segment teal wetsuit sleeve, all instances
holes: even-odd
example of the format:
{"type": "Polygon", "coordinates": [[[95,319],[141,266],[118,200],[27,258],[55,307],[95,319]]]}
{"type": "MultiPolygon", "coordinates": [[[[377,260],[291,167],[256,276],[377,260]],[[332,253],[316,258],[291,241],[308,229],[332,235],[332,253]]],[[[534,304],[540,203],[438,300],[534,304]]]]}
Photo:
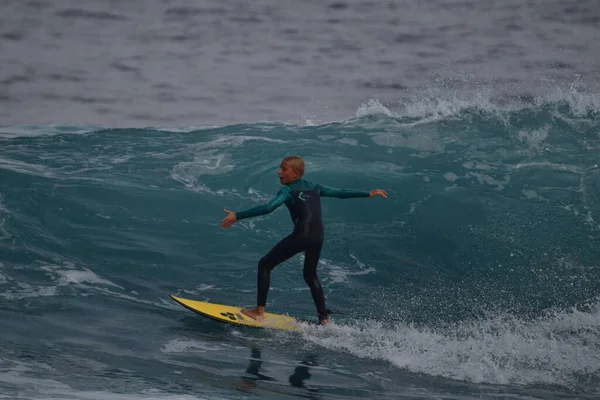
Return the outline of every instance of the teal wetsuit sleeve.
{"type": "Polygon", "coordinates": [[[316,186],[319,190],[320,196],[325,197],[345,198],[368,197],[370,196],[370,192],[366,191],[350,189],[342,189],[334,188],[318,184],[316,186]]]}
{"type": "Polygon", "coordinates": [[[253,208],[236,213],[237,220],[241,220],[247,218],[254,217],[270,213],[290,199],[292,198],[291,190],[286,186],[279,191],[276,196],[267,203],[253,208]]]}

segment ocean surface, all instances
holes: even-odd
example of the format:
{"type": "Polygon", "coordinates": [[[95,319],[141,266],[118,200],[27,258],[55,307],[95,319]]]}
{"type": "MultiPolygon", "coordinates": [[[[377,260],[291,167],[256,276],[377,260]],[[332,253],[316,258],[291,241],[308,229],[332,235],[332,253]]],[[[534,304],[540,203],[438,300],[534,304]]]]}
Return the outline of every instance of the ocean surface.
{"type": "MultiPolygon", "coordinates": [[[[600,395],[600,35],[600,4],[596,1],[262,1],[6,1],[0,3],[0,399],[183,399],[597,399],[600,395]],[[387,190],[389,198],[322,199],[326,239],[318,271],[332,315],[328,328],[306,324],[296,333],[237,328],[204,318],[176,304],[169,295],[238,306],[255,305],[257,261],[293,227],[286,208],[221,229],[225,209],[238,211],[268,202],[280,188],[276,173],[281,158],[298,154],[306,160],[306,179],[334,187],[387,190]]],[[[317,314],[302,276],[301,254],[275,268],[266,310],[314,320],[317,314]]]]}

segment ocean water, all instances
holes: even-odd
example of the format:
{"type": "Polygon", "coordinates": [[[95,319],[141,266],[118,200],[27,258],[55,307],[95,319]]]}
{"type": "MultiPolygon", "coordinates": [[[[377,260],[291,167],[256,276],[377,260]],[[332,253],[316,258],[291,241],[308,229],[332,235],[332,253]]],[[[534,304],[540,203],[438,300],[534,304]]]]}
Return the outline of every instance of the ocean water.
{"type": "MultiPolygon", "coordinates": [[[[257,398],[366,399],[596,399],[600,394],[600,171],[599,7],[596,1],[439,1],[401,2],[337,1],[316,2],[68,1],[4,1],[0,6],[0,399],[253,399],[257,398]],[[307,325],[295,333],[237,328],[198,316],[174,303],[168,295],[242,306],[254,306],[257,261],[292,228],[286,208],[221,229],[224,208],[237,211],[265,203],[280,189],[276,173],[281,157],[299,153],[306,160],[306,179],[336,187],[386,190],[390,198],[322,199],[326,239],[318,271],[332,315],[328,328],[307,325]]],[[[314,320],[316,311],[302,276],[301,254],[274,269],[267,310],[314,320]]]]}

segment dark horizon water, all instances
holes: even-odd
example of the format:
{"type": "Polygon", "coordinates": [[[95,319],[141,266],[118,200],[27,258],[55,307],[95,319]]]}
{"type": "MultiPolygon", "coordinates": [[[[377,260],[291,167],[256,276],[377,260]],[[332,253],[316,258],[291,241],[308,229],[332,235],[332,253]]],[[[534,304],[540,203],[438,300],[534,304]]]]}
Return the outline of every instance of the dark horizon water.
{"type": "Polygon", "coordinates": [[[273,121],[297,123],[347,120],[367,100],[375,99],[393,111],[407,111],[424,101],[475,101],[483,94],[498,101],[527,100],[573,87],[598,94],[600,23],[600,5],[595,0],[482,2],[476,1],[318,1],[273,3],[268,2],[166,1],[6,1],[1,4],[0,29],[0,117],[3,125],[81,124],[108,127],[173,127],[204,126],[273,121]]]}

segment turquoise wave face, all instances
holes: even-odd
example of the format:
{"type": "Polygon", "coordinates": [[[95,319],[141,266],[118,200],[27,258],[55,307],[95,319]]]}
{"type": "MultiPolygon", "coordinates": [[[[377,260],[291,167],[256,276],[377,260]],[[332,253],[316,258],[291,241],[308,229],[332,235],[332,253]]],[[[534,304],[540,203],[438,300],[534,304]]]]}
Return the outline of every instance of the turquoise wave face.
{"type": "Polygon", "coordinates": [[[190,272],[198,267],[211,273],[193,278],[192,282],[218,285],[224,265],[243,272],[243,279],[231,285],[251,291],[256,260],[291,228],[286,211],[239,223],[227,232],[217,226],[225,208],[241,211],[267,201],[279,190],[276,173],[281,157],[300,153],[307,162],[306,179],[332,186],[365,189],[382,188],[390,192],[390,199],[323,199],[327,239],[323,263],[329,263],[330,284],[341,284],[347,294],[330,300],[340,302],[345,309],[354,307],[344,299],[351,292],[365,307],[374,307],[384,300],[395,305],[379,311],[381,318],[399,317],[425,322],[449,318],[463,318],[494,310],[540,315],[544,310],[593,303],[600,292],[597,269],[599,220],[598,120],[593,112],[575,113],[571,107],[548,106],[500,112],[469,109],[441,118],[368,115],[341,123],[301,127],[276,124],[240,125],[180,132],[148,129],[115,129],[7,138],[2,143],[2,239],[4,267],[62,259],[105,271],[125,284],[143,270],[148,283],[169,277],[172,290],[187,286],[190,272]]]}
{"type": "MultiPolygon", "coordinates": [[[[4,127],[0,158],[0,284],[7,313],[20,310],[26,302],[29,312],[57,314],[61,318],[84,321],[85,315],[108,316],[117,308],[126,316],[129,303],[176,310],[167,298],[170,294],[227,304],[254,305],[256,263],[292,226],[284,207],[262,217],[241,221],[228,230],[218,227],[225,209],[240,211],[266,202],[280,189],[276,174],[280,159],[293,153],[305,157],[306,179],[334,187],[387,190],[390,198],[322,199],[326,238],[319,273],[326,290],[328,305],[346,323],[389,327],[369,333],[368,337],[429,332],[440,348],[449,340],[460,359],[467,335],[482,346],[499,331],[506,337],[514,325],[525,335],[542,335],[542,328],[576,314],[575,331],[561,330],[571,352],[580,353],[584,370],[567,370],[560,378],[592,368],[596,350],[586,359],[585,346],[570,345],[579,340],[598,339],[600,205],[599,120],[594,110],[578,110],[561,103],[511,110],[462,109],[445,115],[395,116],[390,113],[366,112],[354,119],[337,123],[301,126],[267,123],[184,130],[134,129],[92,129],[69,127],[39,127],[19,132],[4,127]],[[90,296],[101,296],[101,303],[79,307],[90,296]],[[463,323],[461,332],[450,329],[455,322],[463,323]]],[[[274,270],[268,310],[312,317],[316,313],[302,278],[300,255],[274,270]]],[[[348,351],[377,353],[357,330],[339,332],[348,351]]],[[[453,376],[457,366],[451,362],[445,371],[431,370],[432,363],[411,364],[415,371],[468,379],[470,371],[453,376]]],[[[518,365],[529,362],[520,358],[507,363],[515,377],[520,376],[518,365]]],[[[395,362],[397,353],[382,352],[379,357],[395,362]]],[[[328,342],[317,335],[308,339],[326,346],[328,342]]],[[[542,374],[549,383],[557,377],[550,372],[542,374]]],[[[503,383],[487,375],[479,381],[503,383]]],[[[552,362],[540,369],[552,371],[552,362]]]]}

